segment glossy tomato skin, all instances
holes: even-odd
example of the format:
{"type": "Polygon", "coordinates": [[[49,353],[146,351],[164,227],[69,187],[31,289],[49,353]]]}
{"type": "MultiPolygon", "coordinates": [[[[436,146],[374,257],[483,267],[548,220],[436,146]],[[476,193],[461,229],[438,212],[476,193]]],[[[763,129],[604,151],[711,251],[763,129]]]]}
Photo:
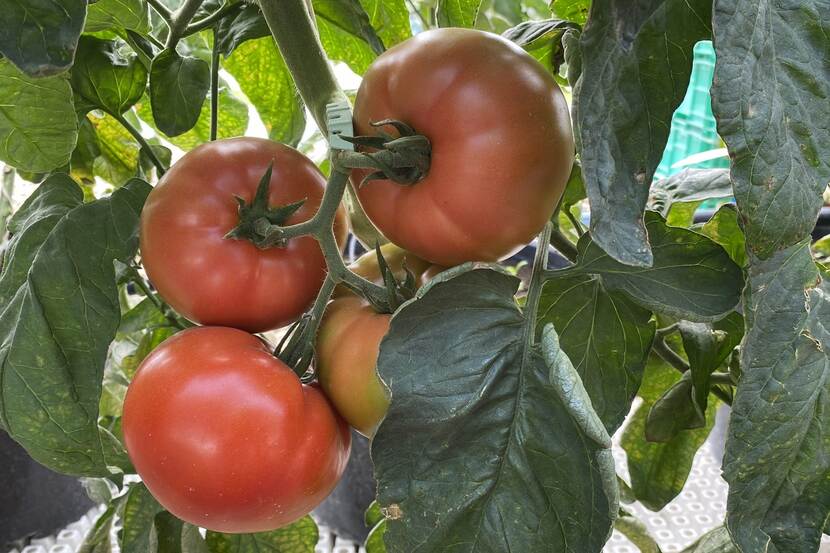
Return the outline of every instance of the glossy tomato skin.
{"type": "Polygon", "coordinates": [[[263,340],[240,330],[222,327],[196,327],[179,333],[163,343],[144,360],[129,387],[124,404],[123,425],[125,444],[135,468],[154,497],[174,515],[197,526],[228,533],[257,532],[280,528],[304,516],[332,491],[345,469],[351,447],[348,425],[339,417],[318,387],[302,385],[290,368],[271,355],[263,340]]]}
{"type": "Polygon", "coordinates": [[[353,295],[345,295],[334,300],[329,304],[318,332],[316,347],[316,370],[320,385],[341,416],[360,433],[371,438],[388,410],[390,400],[388,392],[376,373],[380,343],[390,327],[391,314],[379,314],[363,299],[353,295]]]}
{"type": "MultiPolygon", "coordinates": [[[[499,36],[476,30],[447,28],[424,32],[384,52],[369,68],[358,91],[354,111],[355,131],[363,135],[376,134],[369,122],[398,118],[429,138],[432,146],[431,168],[424,179],[412,186],[402,186],[390,181],[371,181],[357,190],[360,202],[372,222],[393,242],[419,256],[440,265],[451,266],[467,261],[494,261],[513,253],[539,233],[554,211],[572,170],[574,143],[567,104],[556,82],[544,67],[516,45],[499,36]]],[[[359,183],[366,171],[355,171],[352,178],[359,183]]]]}
{"type": "MultiPolygon", "coordinates": [[[[290,240],[287,246],[260,250],[248,241],[223,238],[238,222],[237,196],[250,202],[267,167],[273,162],[269,206],[283,205],[305,199],[305,203],[285,224],[294,224],[311,218],[320,206],[326,180],[310,160],[292,148],[265,139],[242,137],[203,144],[188,153],[169,170],[150,194],[142,211],[140,237],[142,261],[152,283],[171,306],[185,317],[200,324],[226,326],[257,332],[284,326],[299,317],[313,301],[326,274],[325,259],[314,237],[306,236],[290,240]]],[[[341,209],[335,221],[335,233],[342,244],[346,233],[345,216],[341,209]]]]}

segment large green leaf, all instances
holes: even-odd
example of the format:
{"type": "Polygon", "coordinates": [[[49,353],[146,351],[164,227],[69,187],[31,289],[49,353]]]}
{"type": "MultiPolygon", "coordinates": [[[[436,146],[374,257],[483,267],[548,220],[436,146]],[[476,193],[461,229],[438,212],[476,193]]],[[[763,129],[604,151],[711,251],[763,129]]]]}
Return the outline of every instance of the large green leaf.
{"type": "Polygon", "coordinates": [[[436,15],[439,26],[444,27],[466,27],[470,28],[474,27],[483,0],[437,0],[436,5],[436,15]]]}
{"type": "MultiPolygon", "coordinates": [[[[385,46],[372,25],[368,15],[361,4],[360,0],[319,0],[314,3],[314,10],[319,27],[326,26],[360,39],[367,44],[376,56],[384,52],[385,46]]],[[[375,1],[375,5],[382,2],[375,1]]]]}
{"type": "Polygon", "coordinates": [[[588,276],[550,279],[544,286],[539,308],[538,329],[551,322],[559,335],[562,349],[568,356],[582,379],[593,406],[609,433],[617,429],[627,414],[642,380],[643,371],[654,336],[655,324],[650,322],[651,312],[637,305],[621,293],[607,291],[599,278],[588,276]]]}
{"type": "Polygon", "coordinates": [[[314,553],[319,536],[316,524],[311,517],[307,516],[290,525],[275,531],[250,534],[224,534],[211,531],[207,533],[207,545],[210,553],[314,553]]]}
{"type": "Polygon", "coordinates": [[[52,469],[71,474],[95,476],[108,474],[109,437],[101,434],[97,421],[102,378],[108,346],[115,334],[120,315],[113,260],[126,261],[134,256],[137,248],[138,215],[150,188],[146,182],[134,180],[108,197],[72,208],[72,204],[80,203],[81,193],[69,176],[58,174],[46,180],[24,213],[12,222],[19,228],[10,250],[9,265],[0,278],[3,310],[0,317],[0,416],[9,434],[26,448],[32,457],[52,469]],[[23,263],[31,266],[23,275],[23,263]]]}
{"type": "Polygon", "coordinates": [[[85,27],[85,32],[93,32],[109,30],[131,30],[143,34],[149,32],[150,28],[149,15],[149,4],[144,0],[99,0],[89,5],[85,27]]]}
{"type": "Polygon", "coordinates": [[[210,66],[204,60],[190,56],[181,56],[173,49],[165,49],[153,59],[150,72],[150,98],[155,126],[168,136],[177,136],[193,128],[200,116],[204,102],[210,87],[210,66]]]}
{"type": "Polygon", "coordinates": [[[642,217],[648,196],[648,188],[667,142],[673,112],[684,98],[692,65],[692,50],[697,41],[711,37],[712,0],[594,0],[590,18],[581,36],[582,75],[574,91],[574,117],[581,149],[582,169],[591,204],[591,229],[594,240],[612,257],[626,264],[646,266],[653,262],[642,217]]]}
{"type": "Polygon", "coordinates": [[[66,164],[69,160],[78,136],[78,123],[74,109],[71,86],[66,75],[34,79],[26,76],[6,60],[0,60],[0,97],[2,101],[0,108],[0,159],[20,170],[34,172],[47,172],[66,164]]]}
{"type": "Polygon", "coordinates": [[[747,332],[741,351],[742,374],[733,405],[723,467],[724,477],[730,484],[727,525],[737,545],[744,551],[766,551],[773,553],[816,551],[830,508],[830,334],[830,287],[822,281],[811,257],[808,239],[763,261],[753,257],[750,263],[749,282],[744,299],[747,332]]]}
{"type": "Polygon", "coordinates": [[[527,345],[535,330],[514,302],[519,279],[484,267],[466,265],[440,274],[395,314],[379,352],[378,371],[392,392],[391,408],[372,443],[372,456],[378,481],[378,500],[387,516],[386,547],[390,553],[447,551],[450,543],[454,552],[505,551],[599,551],[608,537],[617,511],[618,494],[608,434],[596,414],[575,370],[560,347],[552,324],[545,327],[539,345],[527,345]]]}
{"type": "Polygon", "coordinates": [[[654,254],[653,265],[649,267],[635,267],[618,262],[596,244],[588,233],[578,243],[579,256],[577,265],[567,271],[585,274],[600,274],[607,289],[623,291],[640,304],[660,313],[696,321],[712,321],[720,318],[733,309],[738,302],[743,284],[743,273],[722,247],[703,235],[687,229],[667,226],[657,213],[647,212],[645,219],[654,254]]]}
{"type": "Polygon", "coordinates": [[[121,115],[141,98],[147,85],[147,71],[137,56],[122,57],[115,42],[84,35],[79,42],[78,59],[71,71],[71,82],[76,95],[84,103],[85,111],[95,108],[101,109],[113,115],[121,115]]]}
{"type": "Polygon", "coordinates": [[[717,401],[709,402],[705,418],[706,423],[703,428],[679,432],[670,441],[663,443],[654,443],[646,440],[646,423],[649,411],[658,397],[678,381],[678,372],[661,360],[654,358],[648,364],[639,395],[643,398],[643,402],[630,419],[624,430],[621,443],[627,454],[627,462],[631,480],[631,488],[637,500],[652,511],[659,511],[681,492],[690,472],[695,454],[705,441],[714,423],[714,417],[717,401]]]}
{"type": "Polygon", "coordinates": [[[236,14],[222,19],[216,25],[216,38],[219,52],[225,56],[230,56],[238,46],[247,41],[269,36],[270,31],[258,5],[245,3],[236,14]]]}
{"type": "Polygon", "coordinates": [[[224,67],[234,76],[244,93],[256,108],[265,125],[271,139],[291,145],[297,145],[305,129],[305,111],[297,95],[293,80],[272,38],[267,37],[246,42],[239,46],[224,63],[224,67]]]}
{"type": "Polygon", "coordinates": [[[318,15],[317,19],[319,35],[327,55],[330,59],[345,62],[357,75],[363,75],[378,53],[360,36],[318,15]]]}
{"type": "MultiPolygon", "coordinates": [[[[359,0],[369,17],[370,24],[376,31],[386,48],[390,48],[412,36],[409,18],[409,13],[405,0],[359,0]]],[[[318,3],[315,2],[315,10],[318,3]]]]}
{"type": "Polygon", "coordinates": [[[717,62],[712,90],[714,113],[718,122],[718,130],[729,150],[736,202],[740,211],[749,250],[763,259],[800,241],[812,231],[822,200],[822,193],[830,180],[830,73],[830,4],[825,0],[786,1],[756,0],[716,0],[714,26],[717,62]]]}
{"type": "Polygon", "coordinates": [[[3,20],[0,30],[0,53],[8,59],[28,75],[41,77],[60,73],[70,67],[73,61],[77,44],[84,22],[87,0],[10,0],[2,4],[3,20]]]}

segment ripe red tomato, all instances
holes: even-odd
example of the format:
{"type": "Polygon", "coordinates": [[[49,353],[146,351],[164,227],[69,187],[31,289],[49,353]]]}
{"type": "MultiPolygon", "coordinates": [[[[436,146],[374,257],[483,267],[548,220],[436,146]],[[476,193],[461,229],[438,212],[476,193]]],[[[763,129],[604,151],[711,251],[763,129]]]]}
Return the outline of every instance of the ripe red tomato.
{"type": "MultiPolygon", "coordinates": [[[[295,224],[311,218],[320,206],[326,179],[310,160],[292,148],[264,139],[243,137],[206,143],[189,152],[168,171],[148,197],[141,216],[141,251],[143,264],[151,281],[165,300],[182,315],[200,324],[228,326],[256,332],[269,330],[290,323],[302,314],[313,301],[326,274],[325,259],[314,237],[306,236],[290,240],[287,246],[261,250],[248,241],[223,238],[238,222],[237,196],[250,202],[268,165],[273,162],[269,202],[273,207],[306,199],[305,204],[284,223],[295,224]]],[[[346,231],[345,216],[341,210],[335,221],[336,234],[342,244],[346,231]]]]}
{"type": "MultiPolygon", "coordinates": [[[[386,180],[370,181],[358,190],[359,199],[370,219],[389,240],[425,259],[448,267],[466,261],[495,261],[515,251],[539,233],[552,214],[562,194],[573,166],[574,144],[567,104],[555,80],[542,65],[509,40],[486,32],[464,29],[440,29],[421,33],[381,54],[366,72],[356,98],[354,113],[356,133],[363,136],[377,133],[368,123],[392,118],[405,122],[430,139],[432,147],[431,167],[424,179],[408,187],[386,180]]],[[[358,184],[368,171],[355,171],[352,176],[358,184]]]]}
{"type": "Polygon", "coordinates": [[[380,342],[388,331],[391,315],[378,313],[363,299],[353,295],[347,295],[336,299],[328,305],[319,329],[316,344],[316,369],[319,382],[326,394],[342,417],[361,434],[371,438],[388,410],[390,396],[376,373],[380,342]]]}
{"type": "Polygon", "coordinates": [[[124,404],[123,429],[126,447],[137,472],[156,499],[175,516],[199,526],[222,532],[259,532],[283,527],[308,513],[332,491],[345,469],[350,449],[350,430],[317,387],[304,385],[284,363],[272,356],[266,344],[258,338],[240,330],[222,327],[198,327],[180,332],[163,343],[144,360],[129,387],[124,404]]]}

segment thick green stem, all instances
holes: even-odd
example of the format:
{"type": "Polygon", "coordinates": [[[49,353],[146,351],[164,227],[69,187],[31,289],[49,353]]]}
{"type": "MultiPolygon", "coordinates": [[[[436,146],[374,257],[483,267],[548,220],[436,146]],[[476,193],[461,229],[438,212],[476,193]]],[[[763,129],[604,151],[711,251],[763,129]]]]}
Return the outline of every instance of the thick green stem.
{"type": "Polygon", "coordinates": [[[578,251],[575,245],[557,228],[553,230],[550,236],[550,243],[566,258],[575,264],[578,255],[578,251]]]}
{"type": "Polygon", "coordinates": [[[340,88],[326,57],[307,7],[305,0],[259,0],[260,7],[301,96],[312,114],[323,135],[327,135],[326,107],[329,103],[349,101],[340,88]]]}
{"type": "Polygon", "coordinates": [[[140,144],[141,148],[148,156],[150,160],[156,168],[159,177],[163,176],[167,169],[163,162],[159,159],[149,144],[139,131],[120,114],[111,114],[135,139],[140,144]]]}
{"type": "Polygon", "coordinates": [[[218,37],[216,31],[213,34],[213,43],[211,63],[210,111],[210,133],[209,137],[210,141],[216,140],[218,132],[218,102],[219,100],[218,87],[220,64],[220,55],[217,43],[218,37]]]}
{"type": "Polygon", "coordinates": [[[571,213],[570,209],[565,209],[564,212],[566,216],[573,226],[575,230],[580,237],[584,235],[585,231],[578,219],[571,213]]]}
{"type": "Polygon", "coordinates": [[[553,226],[551,222],[548,222],[537,240],[537,247],[532,270],[527,298],[525,305],[525,341],[531,345],[535,344],[536,334],[535,329],[540,297],[545,280],[548,258],[548,246],[553,226]]]}
{"type": "Polygon", "coordinates": [[[204,0],[186,0],[179,9],[172,15],[170,23],[170,30],[165,47],[169,49],[174,48],[184,33],[188,25],[204,0]]]}
{"type": "Polygon", "coordinates": [[[676,332],[679,327],[678,323],[674,323],[666,327],[657,329],[656,334],[656,338],[661,340],[667,336],[672,334],[676,332]]]}

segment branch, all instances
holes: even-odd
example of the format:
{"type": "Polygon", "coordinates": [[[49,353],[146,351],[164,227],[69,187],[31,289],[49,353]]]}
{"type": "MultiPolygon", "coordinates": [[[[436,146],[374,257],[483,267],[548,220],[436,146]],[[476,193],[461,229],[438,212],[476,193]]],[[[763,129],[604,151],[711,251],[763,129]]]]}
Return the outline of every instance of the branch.
{"type": "Polygon", "coordinates": [[[551,232],[550,239],[550,244],[554,246],[563,256],[573,263],[576,263],[578,255],[578,251],[575,245],[562,233],[560,229],[556,228],[551,232]]]}
{"type": "Polygon", "coordinates": [[[203,0],[186,0],[173,15],[169,24],[170,30],[165,46],[168,50],[174,48],[184,33],[191,20],[202,4],[203,0]]]}
{"type": "Polygon", "coordinates": [[[242,9],[245,4],[242,2],[226,5],[209,15],[197,21],[191,23],[187,26],[182,35],[183,37],[187,37],[197,33],[211,26],[215,23],[225,18],[236,14],[242,9]]]}
{"type": "Polygon", "coordinates": [[[110,114],[131,134],[140,145],[142,150],[146,153],[157,170],[159,178],[164,175],[167,170],[167,168],[152,149],[150,145],[137,129],[120,114],[110,114]]]}
{"type": "Polygon", "coordinates": [[[528,293],[525,308],[525,316],[526,320],[524,333],[525,337],[525,342],[531,345],[535,343],[535,336],[536,320],[542,288],[546,280],[546,273],[548,257],[548,245],[550,240],[553,224],[549,221],[538,237],[537,242],[537,249],[535,254],[528,293]]]}

